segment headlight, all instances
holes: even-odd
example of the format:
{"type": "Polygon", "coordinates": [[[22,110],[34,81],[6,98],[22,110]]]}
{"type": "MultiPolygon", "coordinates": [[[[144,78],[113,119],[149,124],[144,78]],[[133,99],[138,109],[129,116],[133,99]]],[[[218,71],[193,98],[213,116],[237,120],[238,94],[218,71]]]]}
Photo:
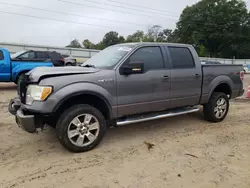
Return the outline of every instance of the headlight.
{"type": "Polygon", "coordinates": [[[26,104],[30,105],[34,102],[32,101],[44,101],[52,92],[52,87],[50,86],[45,86],[33,85],[29,85],[27,89],[26,96],[26,104]]]}

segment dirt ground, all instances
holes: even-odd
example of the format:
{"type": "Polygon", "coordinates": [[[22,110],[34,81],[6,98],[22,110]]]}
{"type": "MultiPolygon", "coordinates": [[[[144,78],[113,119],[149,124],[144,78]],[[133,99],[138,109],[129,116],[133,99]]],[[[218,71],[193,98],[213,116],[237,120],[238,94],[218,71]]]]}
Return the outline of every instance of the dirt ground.
{"type": "Polygon", "coordinates": [[[245,74],[244,79],[244,83],[243,81],[244,85],[245,92],[243,96],[244,97],[248,96],[247,95],[247,91],[249,86],[250,88],[250,74],[245,74]]]}
{"type": "MultiPolygon", "coordinates": [[[[7,111],[8,100],[16,95],[15,86],[10,84],[0,84],[0,91],[0,164],[0,188],[17,188],[21,187],[32,188],[72,187],[77,188],[115,188],[119,187],[130,188],[164,188],[168,187],[175,188],[187,187],[198,188],[250,188],[250,102],[231,102],[229,115],[222,123],[212,124],[204,121],[201,112],[193,114],[133,125],[124,126],[119,128],[109,129],[105,138],[97,148],[87,153],[75,154],[69,152],[62,147],[56,139],[55,132],[52,128],[47,128],[43,133],[35,134],[26,133],[16,126],[14,119],[7,111]],[[146,142],[154,144],[150,151],[146,142]]],[[[250,75],[248,81],[245,86],[250,85],[250,75]]]]}

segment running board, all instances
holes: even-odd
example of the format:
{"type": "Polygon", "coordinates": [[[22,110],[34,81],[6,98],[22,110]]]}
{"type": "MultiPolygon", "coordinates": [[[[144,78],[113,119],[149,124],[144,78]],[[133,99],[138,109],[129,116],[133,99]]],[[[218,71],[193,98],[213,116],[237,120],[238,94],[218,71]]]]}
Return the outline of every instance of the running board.
{"type": "Polygon", "coordinates": [[[170,117],[181,115],[192,113],[199,111],[199,108],[183,108],[185,109],[180,109],[172,111],[167,111],[159,113],[150,114],[138,116],[129,117],[125,119],[121,120],[118,120],[116,124],[119,126],[130,124],[142,122],[154,120],[170,117]]]}

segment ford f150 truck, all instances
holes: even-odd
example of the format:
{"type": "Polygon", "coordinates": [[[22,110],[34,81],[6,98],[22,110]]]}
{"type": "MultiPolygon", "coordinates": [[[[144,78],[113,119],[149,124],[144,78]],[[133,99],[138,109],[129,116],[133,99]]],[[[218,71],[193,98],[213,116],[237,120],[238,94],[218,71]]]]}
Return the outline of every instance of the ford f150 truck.
{"type": "MultiPolygon", "coordinates": [[[[15,58],[15,55],[12,59],[8,50],[3,48],[0,48],[0,82],[13,82],[17,83],[21,75],[26,73],[33,69],[34,68],[44,66],[48,67],[52,67],[53,65],[53,63],[51,62],[37,59],[19,58],[15,58]]],[[[30,54],[27,54],[27,58],[28,56],[30,54]]],[[[23,53],[25,52],[20,52],[23,53]]]]}
{"type": "Polygon", "coordinates": [[[153,43],[128,43],[108,47],[91,58],[81,67],[72,67],[62,68],[58,67],[48,68],[37,68],[24,75],[20,83],[19,97],[11,100],[9,104],[9,110],[16,118],[17,124],[28,132],[32,133],[36,132],[46,124],[55,127],[59,140],[64,147],[73,152],[82,152],[87,151],[97,146],[102,139],[108,126],[117,126],[191,113],[199,111],[198,105],[203,105],[204,116],[206,120],[213,122],[220,122],[226,117],[229,107],[229,99],[235,98],[243,94],[243,81],[244,73],[241,65],[202,65],[196,52],[192,46],[183,44],[153,43]]]}

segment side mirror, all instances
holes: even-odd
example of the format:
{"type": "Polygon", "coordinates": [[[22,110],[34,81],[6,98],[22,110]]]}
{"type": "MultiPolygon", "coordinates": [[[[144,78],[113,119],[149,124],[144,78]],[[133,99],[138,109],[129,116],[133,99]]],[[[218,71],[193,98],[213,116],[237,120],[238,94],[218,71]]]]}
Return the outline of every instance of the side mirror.
{"type": "Polygon", "coordinates": [[[129,65],[125,65],[121,67],[121,69],[120,73],[124,75],[135,74],[142,74],[144,71],[144,63],[142,62],[130,62],[129,65]]]}

